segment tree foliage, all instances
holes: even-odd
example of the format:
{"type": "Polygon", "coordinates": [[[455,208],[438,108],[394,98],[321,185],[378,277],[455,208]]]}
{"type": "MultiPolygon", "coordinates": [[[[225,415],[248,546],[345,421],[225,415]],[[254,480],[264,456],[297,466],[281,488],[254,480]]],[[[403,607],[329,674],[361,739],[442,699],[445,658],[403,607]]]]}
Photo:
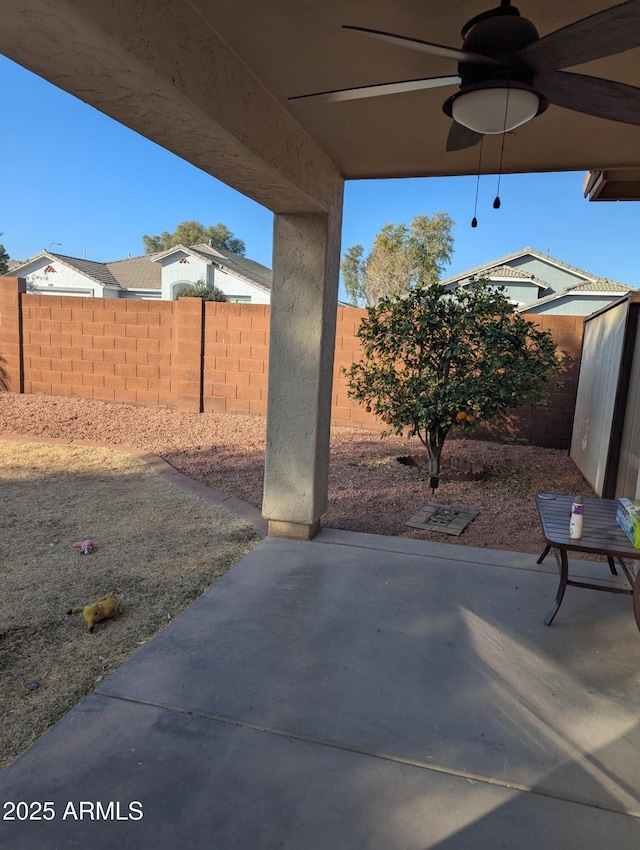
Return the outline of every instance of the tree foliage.
{"type": "Polygon", "coordinates": [[[165,232],[155,236],[146,235],[142,236],[145,252],[148,254],[163,251],[178,245],[191,246],[204,242],[214,248],[225,250],[244,257],[246,249],[245,243],[234,235],[224,223],[220,223],[206,227],[197,221],[185,221],[177,225],[173,233],[165,232]]]}
{"type": "Polygon", "coordinates": [[[560,366],[551,336],[517,314],[505,294],[485,280],[479,280],[469,287],[448,292],[440,283],[416,287],[400,298],[382,298],[377,305],[370,307],[357,332],[363,348],[363,359],[346,370],[349,396],[365,403],[398,434],[417,435],[427,450],[432,475],[439,475],[442,448],[453,426],[471,427],[477,421],[494,422],[524,403],[544,403],[550,388],[550,380],[560,366]]]}
{"type": "Polygon", "coordinates": [[[221,290],[213,285],[209,284],[204,281],[199,281],[193,284],[185,284],[178,288],[175,293],[174,300],[177,300],[182,297],[190,297],[201,298],[206,301],[224,302],[228,301],[226,294],[221,290]]]}
{"type": "MultiPolygon", "coordinates": [[[[0,243],[0,275],[6,274],[8,270],[8,264],[10,257],[6,251],[4,245],[0,243]]],[[[2,232],[0,232],[0,236],[3,236],[2,232]]]]}
{"type": "Polygon", "coordinates": [[[437,282],[452,256],[454,240],[452,235],[453,221],[447,212],[436,212],[432,216],[416,215],[409,224],[386,224],[376,236],[371,252],[364,258],[364,248],[357,244],[347,250],[340,265],[347,294],[352,303],[373,306],[383,297],[398,297],[415,287],[437,282]]]}

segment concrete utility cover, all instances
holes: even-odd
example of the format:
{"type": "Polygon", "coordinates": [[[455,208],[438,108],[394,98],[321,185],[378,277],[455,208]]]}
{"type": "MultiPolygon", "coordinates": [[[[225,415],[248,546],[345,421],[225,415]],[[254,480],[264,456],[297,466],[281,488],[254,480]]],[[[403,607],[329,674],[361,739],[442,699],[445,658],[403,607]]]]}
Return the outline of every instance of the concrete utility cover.
{"type": "Polygon", "coordinates": [[[413,517],[404,524],[408,526],[431,531],[437,531],[458,537],[467,526],[479,513],[475,512],[432,504],[427,504],[418,515],[413,517]]]}

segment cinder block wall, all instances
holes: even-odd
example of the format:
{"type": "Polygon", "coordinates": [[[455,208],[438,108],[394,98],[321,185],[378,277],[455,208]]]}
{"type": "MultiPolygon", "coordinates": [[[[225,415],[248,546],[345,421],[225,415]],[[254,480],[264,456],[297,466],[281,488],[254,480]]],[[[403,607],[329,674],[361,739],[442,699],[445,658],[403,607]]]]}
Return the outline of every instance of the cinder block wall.
{"type": "Polygon", "coordinates": [[[24,390],[22,331],[22,303],[23,295],[26,291],[26,282],[17,278],[0,277],[0,389],[20,393],[24,390]]]}
{"type": "MultiPolygon", "coordinates": [[[[175,407],[187,410],[266,415],[269,330],[269,306],[206,302],[188,298],[173,302],[66,297],[26,294],[23,280],[0,276],[0,356],[6,387],[9,391],[90,398],[121,403],[175,407]]],[[[569,448],[576,393],[583,323],[582,317],[536,316],[528,317],[552,334],[567,367],[560,377],[564,385],[554,392],[548,407],[518,411],[505,425],[477,430],[480,437],[522,439],[546,447],[569,448]]],[[[360,358],[360,345],[355,333],[366,311],[354,308],[338,308],[331,420],[334,424],[382,430],[384,426],[349,397],[342,369],[360,358]]]]}
{"type": "Polygon", "coordinates": [[[260,305],[208,302],[205,306],[205,338],[203,368],[203,410],[225,413],[236,413],[266,415],[267,403],[268,350],[269,332],[269,306],[260,305]]]}

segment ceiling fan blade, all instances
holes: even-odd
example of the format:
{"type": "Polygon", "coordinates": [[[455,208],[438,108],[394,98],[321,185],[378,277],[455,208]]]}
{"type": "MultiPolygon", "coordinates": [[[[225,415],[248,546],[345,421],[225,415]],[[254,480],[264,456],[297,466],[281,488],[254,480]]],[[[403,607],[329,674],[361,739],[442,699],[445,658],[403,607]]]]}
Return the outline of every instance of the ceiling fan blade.
{"type": "Polygon", "coordinates": [[[640,126],[640,88],[608,80],[562,71],[557,71],[550,74],[541,74],[535,78],[534,85],[551,103],[565,108],[606,119],[640,126]]]}
{"type": "Polygon", "coordinates": [[[636,0],[607,9],[571,24],[539,39],[521,50],[517,57],[538,71],[545,72],[571,67],[612,55],[640,46],[640,3],[636,0]]]}
{"type": "Polygon", "coordinates": [[[461,150],[475,146],[482,138],[482,134],[476,132],[454,121],[453,120],[448,136],[446,146],[446,151],[451,152],[461,150]]]}
{"type": "Polygon", "coordinates": [[[343,25],[343,29],[356,32],[394,44],[438,56],[466,62],[482,64],[498,64],[497,60],[484,55],[436,44],[413,38],[356,26],[343,25]]]}
{"type": "Polygon", "coordinates": [[[308,100],[331,102],[360,99],[399,93],[419,91],[426,89],[460,84],[461,78],[457,75],[453,76],[429,78],[378,84],[353,88],[328,91],[296,96],[288,98],[289,101],[308,100]]]}

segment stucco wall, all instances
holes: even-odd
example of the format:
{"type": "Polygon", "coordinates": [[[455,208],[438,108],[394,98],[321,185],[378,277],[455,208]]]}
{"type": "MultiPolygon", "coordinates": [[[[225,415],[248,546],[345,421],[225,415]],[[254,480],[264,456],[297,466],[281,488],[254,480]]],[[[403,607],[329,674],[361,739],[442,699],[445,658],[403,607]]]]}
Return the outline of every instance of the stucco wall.
{"type": "MultiPolygon", "coordinates": [[[[620,296],[616,294],[599,296],[588,294],[572,294],[558,298],[553,301],[552,309],[554,315],[571,316],[579,316],[586,317],[608,305],[620,296]]],[[[538,309],[534,304],[527,308],[530,313],[537,313],[538,309]]],[[[544,311],[546,305],[549,310],[549,304],[540,306],[540,311],[544,311]]]]}
{"type": "MultiPolygon", "coordinates": [[[[269,345],[269,305],[204,302],[190,298],[173,302],[120,299],[114,300],[20,294],[18,278],[0,277],[0,348],[11,391],[82,397],[114,402],[266,416],[269,345]]],[[[582,335],[581,317],[537,316],[531,318],[552,334],[566,363],[563,385],[554,392],[549,407],[522,410],[502,426],[478,431],[479,436],[526,440],[546,447],[569,448],[582,335]]],[[[355,332],[366,310],[338,307],[332,399],[332,424],[382,430],[383,426],[359,404],[350,399],[341,369],[360,359],[360,344],[355,332]]]]}
{"type": "Polygon", "coordinates": [[[574,272],[569,269],[535,257],[530,256],[526,256],[509,261],[509,265],[513,267],[534,275],[546,283],[556,291],[566,288],[568,286],[579,284],[585,281],[584,275],[574,272]]]}
{"type": "Polygon", "coordinates": [[[27,291],[43,290],[48,294],[63,294],[71,296],[89,297],[102,295],[100,284],[91,282],[86,276],[58,261],[45,258],[41,258],[22,271],[22,276],[27,282],[27,291]]]}
{"type": "Polygon", "coordinates": [[[214,285],[222,290],[228,297],[231,300],[236,297],[244,298],[249,297],[251,300],[251,304],[270,304],[270,293],[263,290],[222,269],[216,267],[212,267],[210,280],[214,285]]]}
{"type": "Polygon", "coordinates": [[[523,305],[535,300],[539,297],[540,288],[535,284],[531,283],[510,281],[506,278],[503,282],[501,279],[494,279],[495,286],[503,286],[506,294],[509,299],[519,305],[523,305]]]}

